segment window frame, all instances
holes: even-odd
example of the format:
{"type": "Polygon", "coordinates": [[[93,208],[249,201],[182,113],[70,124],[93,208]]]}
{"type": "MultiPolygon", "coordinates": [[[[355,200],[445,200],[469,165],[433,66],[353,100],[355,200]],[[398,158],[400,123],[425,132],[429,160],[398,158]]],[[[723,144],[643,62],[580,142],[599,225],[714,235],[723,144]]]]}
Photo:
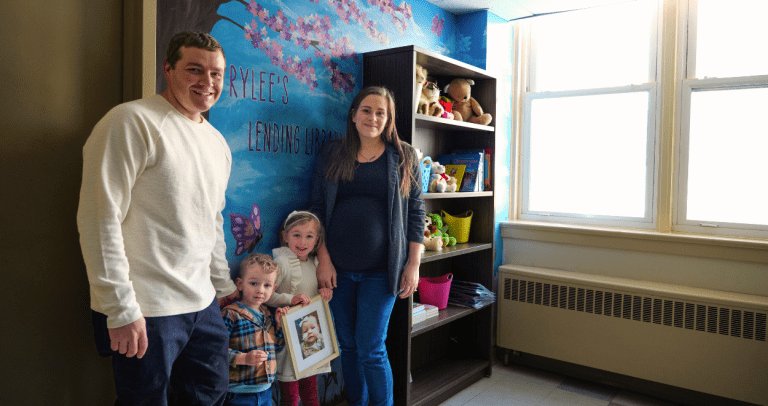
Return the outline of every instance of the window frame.
{"type": "MultiPolygon", "coordinates": [[[[647,145],[653,144],[653,183],[648,185],[647,196],[651,196],[651,219],[647,222],[647,214],[641,221],[610,218],[597,219],[589,215],[582,219],[531,212],[526,209],[528,188],[526,164],[530,119],[529,105],[531,82],[531,32],[529,19],[517,21],[514,25],[515,67],[513,77],[513,161],[510,167],[512,174],[510,217],[513,223],[528,224],[532,227],[555,227],[564,230],[601,230],[618,233],[632,232],[676,236],[680,238],[708,239],[722,244],[728,241],[768,241],[768,226],[720,223],[716,227],[697,221],[684,221],[688,200],[681,197],[686,193],[688,131],[690,127],[690,93],[726,86],[732,89],[751,87],[768,87],[768,75],[763,75],[733,78],[712,78],[694,79],[696,59],[695,39],[698,0],[658,0],[654,23],[653,40],[657,48],[651,57],[654,82],[639,85],[654,85],[655,101],[654,123],[647,128],[657,131],[647,145]]],[[[568,92],[585,94],[586,89],[568,92]]]]}
{"type": "Polygon", "coordinates": [[[759,87],[768,88],[768,75],[715,78],[696,78],[697,43],[698,15],[698,0],[679,1],[679,35],[677,57],[679,69],[676,79],[677,84],[675,131],[676,140],[674,150],[675,164],[673,172],[673,187],[671,232],[742,238],[768,238],[768,225],[763,225],[694,220],[687,219],[689,146],[690,140],[691,97],[694,92],[703,91],[734,90],[759,87]]]}
{"type": "Polygon", "coordinates": [[[531,27],[532,21],[520,21],[515,33],[515,42],[520,51],[520,70],[516,78],[522,84],[515,97],[521,119],[517,129],[520,141],[518,147],[521,152],[518,156],[519,162],[518,188],[513,190],[519,200],[518,204],[512,206],[515,212],[512,218],[523,220],[572,224],[590,226],[602,226],[644,229],[656,229],[659,210],[658,190],[660,157],[659,148],[661,128],[660,87],[661,58],[662,2],[657,0],[656,9],[649,27],[649,44],[648,77],[650,81],[646,83],[612,87],[554,91],[531,92],[532,85],[535,81],[536,72],[532,68],[535,64],[535,54],[532,50],[536,41],[531,27]],[[648,92],[648,127],[646,159],[648,164],[646,170],[645,216],[641,217],[620,217],[614,216],[542,212],[529,210],[529,163],[531,103],[534,99],[627,93],[631,92],[648,92]]]}

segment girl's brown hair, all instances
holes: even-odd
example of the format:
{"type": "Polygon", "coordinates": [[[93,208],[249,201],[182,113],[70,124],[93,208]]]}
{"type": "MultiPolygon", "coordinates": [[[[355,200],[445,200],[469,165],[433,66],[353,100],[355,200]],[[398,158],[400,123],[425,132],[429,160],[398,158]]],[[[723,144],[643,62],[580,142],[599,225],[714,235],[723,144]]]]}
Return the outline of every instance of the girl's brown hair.
{"type": "Polygon", "coordinates": [[[401,196],[409,197],[411,187],[417,182],[412,169],[415,158],[410,150],[406,151],[403,147],[404,143],[400,139],[395,126],[395,102],[392,93],[384,87],[374,86],[365,88],[359,92],[352,102],[347,118],[346,135],[342,140],[340,148],[333,151],[326,173],[326,180],[336,183],[340,180],[348,182],[353,180],[356,168],[356,158],[361,146],[360,137],[353,119],[363,99],[370,95],[377,95],[387,99],[387,109],[388,115],[387,122],[381,136],[385,144],[391,144],[398,150],[399,158],[398,170],[400,174],[401,181],[399,189],[401,196]]]}

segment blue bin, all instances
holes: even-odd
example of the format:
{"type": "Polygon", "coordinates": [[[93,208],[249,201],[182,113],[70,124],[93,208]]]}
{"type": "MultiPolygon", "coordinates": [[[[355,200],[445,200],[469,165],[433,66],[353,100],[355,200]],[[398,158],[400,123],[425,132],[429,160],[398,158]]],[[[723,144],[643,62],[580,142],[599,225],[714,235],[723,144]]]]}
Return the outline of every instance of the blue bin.
{"type": "Polygon", "coordinates": [[[426,156],[421,160],[420,165],[422,180],[422,192],[427,194],[430,181],[432,160],[430,156],[426,156]]]}

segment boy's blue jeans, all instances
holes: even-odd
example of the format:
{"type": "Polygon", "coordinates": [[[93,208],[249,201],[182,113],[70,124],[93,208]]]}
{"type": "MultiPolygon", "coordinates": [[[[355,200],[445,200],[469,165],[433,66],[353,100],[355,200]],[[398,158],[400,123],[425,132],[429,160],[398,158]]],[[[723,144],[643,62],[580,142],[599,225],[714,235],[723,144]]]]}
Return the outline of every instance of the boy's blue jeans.
{"type": "Polygon", "coordinates": [[[393,378],[385,343],[389,321],[396,297],[392,296],[386,273],[353,273],[346,272],[337,274],[337,286],[334,290],[333,298],[329,303],[333,313],[334,322],[341,352],[342,371],[349,406],[364,406],[369,404],[373,406],[386,406],[393,405],[393,378]]]}
{"type": "Polygon", "coordinates": [[[228,393],[226,397],[225,406],[272,406],[272,389],[270,389],[255,393],[228,393]]]}

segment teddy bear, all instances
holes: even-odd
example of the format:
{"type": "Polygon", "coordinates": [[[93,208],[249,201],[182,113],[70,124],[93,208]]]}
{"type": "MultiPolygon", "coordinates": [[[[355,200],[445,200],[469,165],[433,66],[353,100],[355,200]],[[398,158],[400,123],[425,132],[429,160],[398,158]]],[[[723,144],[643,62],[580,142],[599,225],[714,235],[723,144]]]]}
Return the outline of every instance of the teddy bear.
{"type": "Polygon", "coordinates": [[[440,91],[439,87],[433,82],[424,82],[421,96],[418,105],[417,113],[438,117],[442,115],[444,111],[443,107],[439,104],[440,91]]]}
{"type": "Polygon", "coordinates": [[[448,178],[446,181],[446,188],[445,192],[456,192],[458,189],[457,178],[453,176],[449,175],[448,174],[448,178]]]}
{"type": "Polygon", "coordinates": [[[437,235],[433,236],[433,232],[437,232],[437,227],[432,224],[432,220],[429,216],[425,216],[425,227],[423,243],[423,247],[427,250],[435,251],[441,250],[444,244],[443,238],[437,235]]]}
{"type": "Polygon", "coordinates": [[[452,110],[455,120],[469,122],[482,125],[487,125],[492,121],[492,117],[489,113],[484,113],[482,108],[478,102],[471,96],[471,87],[475,82],[471,79],[455,78],[445,87],[444,91],[450,95],[452,104],[452,110]]]}
{"type": "Polygon", "coordinates": [[[428,188],[428,192],[433,193],[437,192],[440,193],[445,192],[447,188],[448,175],[445,174],[445,166],[436,161],[432,161],[430,181],[428,188]]]}
{"type": "Polygon", "coordinates": [[[418,112],[420,107],[419,102],[422,94],[423,86],[427,79],[427,70],[420,65],[416,64],[415,72],[414,93],[414,104],[416,107],[416,112],[418,112]]]}

